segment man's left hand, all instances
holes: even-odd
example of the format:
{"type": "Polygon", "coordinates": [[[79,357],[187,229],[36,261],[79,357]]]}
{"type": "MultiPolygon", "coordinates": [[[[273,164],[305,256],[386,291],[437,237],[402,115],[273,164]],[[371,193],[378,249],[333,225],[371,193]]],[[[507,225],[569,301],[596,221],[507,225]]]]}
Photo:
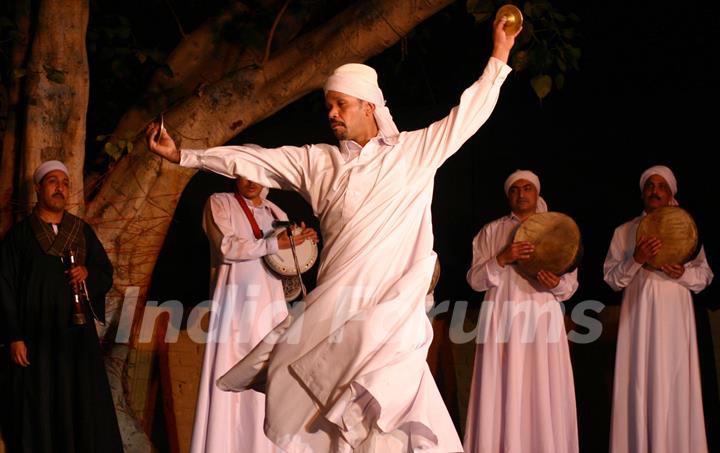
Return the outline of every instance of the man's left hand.
{"type": "Polygon", "coordinates": [[[674,279],[679,279],[684,273],[685,269],[684,265],[678,264],[669,264],[661,266],[661,270],[670,277],[674,279]]]}
{"type": "Polygon", "coordinates": [[[538,272],[536,277],[539,283],[544,287],[549,290],[554,288],[558,285],[560,281],[560,277],[549,271],[542,270],[538,272]]]}
{"type": "Polygon", "coordinates": [[[493,25],[493,37],[494,45],[492,53],[492,56],[506,63],[508,62],[510,51],[515,43],[515,38],[520,34],[522,27],[512,34],[507,33],[504,28],[505,24],[507,21],[507,17],[503,16],[496,19],[493,25]]]}

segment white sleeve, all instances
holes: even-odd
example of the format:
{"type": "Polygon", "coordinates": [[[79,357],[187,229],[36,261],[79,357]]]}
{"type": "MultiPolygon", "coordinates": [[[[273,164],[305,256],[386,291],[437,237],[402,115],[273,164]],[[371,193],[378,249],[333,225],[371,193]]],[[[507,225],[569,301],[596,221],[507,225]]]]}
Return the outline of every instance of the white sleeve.
{"type": "Polygon", "coordinates": [[[685,264],[685,270],[682,276],[676,281],[680,284],[693,292],[698,293],[710,284],[714,275],[708,264],[703,246],[701,248],[696,258],[685,264]]]}
{"type": "Polygon", "coordinates": [[[223,200],[219,197],[211,196],[205,204],[203,225],[211,245],[220,255],[225,263],[262,258],[266,255],[276,253],[278,249],[277,238],[273,237],[258,239],[240,236],[233,231],[230,211],[223,200]]]}
{"type": "Polygon", "coordinates": [[[555,287],[549,290],[558,302],[561,302],[569,299],[575,293],[579,286],[577,278],[577,268],[571,272],[561,275],[559,284],[555,287]]]}
{"type": "Polygon", "coordinates": [[[242,145],[240,146],[222,146],[201,150],[185,149],[181,150],[181,156],[180,165],[184,167],[197,168],[211,171],[229,177],[243,176],[264,186],[271,188],[279,188],[306,193],[304,189],[308,186],[309,158],[310,146],[301,147],[287,146],[271,149],[263,148],[256,145],[242,145]]]}
{"type": "Polygon", "coordinates": [[[634,250],[635,243],[628,244],[625,236],[623,226],[616,228],[604,263],[604,279],[609,286],[615,291],[619,291],[628,286],[637,273],[643,267],[633,259],[633,253],[629,253],[630,249],[634,250]]]}
{"type": "Polygon", "coordinates": [[[489,228],[485,225],[473,240],[473,259],[471,267],[468,272],[466,277],[469,284],[475,291],[482,292],[499,285],[502,273],[508,270],[499,265],[496,258],[489,228]]]}
{"type": "Polygon", "coordinates": [[[424,129],[408,133],[406,139],[412,142],[417,141],[418,153],[414,156],[416,160],[415,165],[436,169],[448,158],[458,150],[485,122],[493,111],[498,99],[501,86],[512,69],[498,59],[491,57],[488,62],[481,77],[462,93],[459,104],[450,111],[449,115],[424,129]]]}

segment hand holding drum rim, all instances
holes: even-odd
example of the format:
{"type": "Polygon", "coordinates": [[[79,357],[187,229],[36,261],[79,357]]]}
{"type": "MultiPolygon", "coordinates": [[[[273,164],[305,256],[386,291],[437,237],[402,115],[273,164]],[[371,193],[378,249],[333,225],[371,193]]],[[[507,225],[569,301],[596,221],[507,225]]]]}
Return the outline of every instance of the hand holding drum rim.
{"type": "Polygon", "coordinates": [[[684,264],[693,259],[697,254],[700,248],[699,233],[693,218],[686,210],[677,206],[665,206],[656,209],[644,216],[638,225],[636,235],[636,244],[633,255],[635,261],[649,271],[661,271],[673,279],[679,279],[684,273],[685,269],[684,264]]]}
{"type": "Polygon", "coordinates": [[[662,247],[662,242],[656,236],[648,236],[650,237],[641,236],[637,241],[633,255],[633,259],[639,264],[645,265],[649,260],[657,255],[662,247]]]}
{"type": "MultiPolygon", "coordinates": [[[[300,227],[293,230],[293,239],[296,247],[300,245],[307,240],[312,241],[315,245],[319,241],[317,233],[313,228],[306,227],[305,223],[301,221],[300,227]]],[[[278,248],[282,250],[291,248],[290,239],[287,230],[285,229],[277,236],[278,240],[278,248]]]]}
{"type": "Polygon", "coordinates": [[[505,247],[501,253],[497,257],[498,264],[502,267],[520,260],[524,261],[530,259],[531,255],[535,249],[534,245],[528,241],[520,241],[518,242],[514,242],[505,247]]]}
{"type": "Polygon", "coordinates": [[[512,243],[498,257],[498,264],[502,264],[506,259],[510,262],[514,262],[518,271],[526,277],[536,280],[539,284],[548,289],[556,287],[562,275],[572,271],[577,267],[582,256],[582,243],[579,228],[572,218],[562,213],[556,212],[533,213],[523,221],[515,232],[512,243]]]}

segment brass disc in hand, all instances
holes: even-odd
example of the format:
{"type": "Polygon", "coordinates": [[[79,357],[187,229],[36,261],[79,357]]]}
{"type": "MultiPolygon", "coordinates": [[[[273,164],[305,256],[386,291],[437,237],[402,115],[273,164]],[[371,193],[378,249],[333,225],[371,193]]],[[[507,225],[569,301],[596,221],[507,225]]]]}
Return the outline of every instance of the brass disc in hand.
{"type": "Polygon", "coordinates": [[[506,22],[504,26],[504,30],[511,35],[516,33],[521,27],[523,23],[523,17],[521,12],[519,8],[514,5],[510,4],[506,4],[499,8],[496,14],[496,20],[498,20],[504,16],[507,18],[506,22]]]}

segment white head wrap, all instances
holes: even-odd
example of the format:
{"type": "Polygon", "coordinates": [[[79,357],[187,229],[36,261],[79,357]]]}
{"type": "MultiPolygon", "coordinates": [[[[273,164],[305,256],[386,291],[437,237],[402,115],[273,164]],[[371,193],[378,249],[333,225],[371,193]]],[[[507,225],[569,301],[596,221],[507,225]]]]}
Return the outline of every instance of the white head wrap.
{"type": "Polygon", "coordinates": [[[679,204],[675,198],[677,191],[677,182],[672,170],[665,166],[659,165],[648,168],[648,169],[643,172],[640,178],[640,190],[643,192],[646,181],[653,175],[657,175],[662,177],[668,185],[672,193],[671,199],[669,202],[669,206],[678,206],[679,204]]]}
{"type": "Polygon", "coordinates": [[[50,160],[44,162],[38,166],[34,173],[33,178],[35,184],[39,184],[45,175],[52,171],[56,170],[60,170],[69,176],[69,172],[67,168],[61,161],[55,160],[50,160]]]}
{"type": "Polygon", "coordinates": [[[548,209],[545,200],[540,195],[541,185],[538,176],[532,172],[527,170],[515,170],[506,180],[504,184],[504,190],[507,196],[509,194],[509,190],[513,183],[522,179],[526,180],[533,184],[536,188],[538,193],[538,197],[536,209],[536,213],[542,213],[547,212],[548,209]]]}
{"type": "Polygon", "coordinates": [[[338,67],[330,76],[327,80],[324,87],[324,92],[333,91],[337,91],[371,103],[375,105],[374,115],[378,128],[384,137],[392,137],[397,136],[399,132],[385,103],[382,91],[379,87],[377,80],[377,74],[375,70],[369,66],[363,64],[351,63],[338,67]]]}

